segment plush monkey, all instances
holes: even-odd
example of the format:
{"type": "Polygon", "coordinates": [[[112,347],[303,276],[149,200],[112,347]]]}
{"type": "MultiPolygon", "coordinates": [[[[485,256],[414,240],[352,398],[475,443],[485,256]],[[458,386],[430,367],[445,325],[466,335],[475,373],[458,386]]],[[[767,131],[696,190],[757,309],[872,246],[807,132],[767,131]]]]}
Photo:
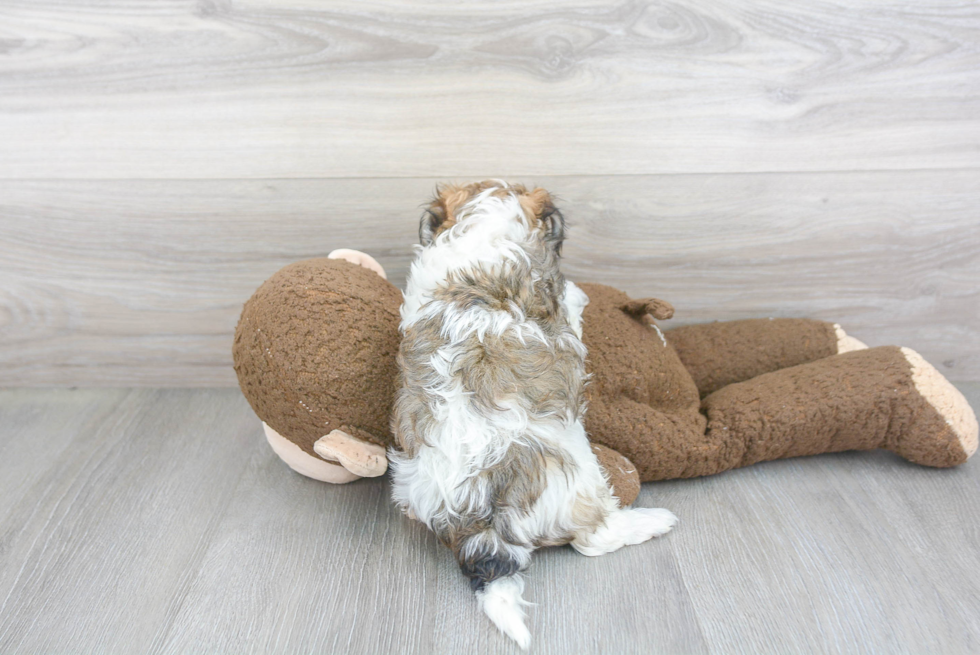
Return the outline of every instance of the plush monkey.
{"type": "MultiPolygon", "coordinates": [[[[591,376],[585,426],[615,494],[625,506],[637,497],[639,482],[706,475],[762,461],[828,452],[885,448],[915,463],[944,468],[962,463],[976,451],[978,429],[975,414],[958,390],[913,350],[889,346],[869,349],[833,324],[807,319],[762,319],[705,324],[664,331],[656,324],[674,313],[669,303],[653,299],[632,300],[623,292],[603,285],[579,284],[591,300],[583,316],[583,340],[588,349],[587,369],[591,376]]],[[[270,445],[296,472],[335,484],[383,474],[387,468],[386,449],[394,444],[388,421],[396,388],[400,292],[386,280],[383,269],[370,255],[343,249],[323,258],[289,264],[265,282],[245,305],[235,336],[233,355],[242,392],[263,422],[270,445]]]]}

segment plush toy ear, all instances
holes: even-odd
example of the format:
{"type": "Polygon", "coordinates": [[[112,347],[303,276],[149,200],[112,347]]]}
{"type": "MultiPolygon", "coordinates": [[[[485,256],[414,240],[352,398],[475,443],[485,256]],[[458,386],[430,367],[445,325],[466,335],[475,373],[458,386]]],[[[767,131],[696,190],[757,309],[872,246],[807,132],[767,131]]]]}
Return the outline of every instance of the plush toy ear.
{"type": "Polygon", "coordinates": [[[646,314],[649,314],[658,320],[666,320],[671,318],[674,313],[674,309],[670,303],[656,298],[648,298],[642,299],[632,300],[624,304],[619,307],[622,311],[635,317],[640,317],[646,314]]]}

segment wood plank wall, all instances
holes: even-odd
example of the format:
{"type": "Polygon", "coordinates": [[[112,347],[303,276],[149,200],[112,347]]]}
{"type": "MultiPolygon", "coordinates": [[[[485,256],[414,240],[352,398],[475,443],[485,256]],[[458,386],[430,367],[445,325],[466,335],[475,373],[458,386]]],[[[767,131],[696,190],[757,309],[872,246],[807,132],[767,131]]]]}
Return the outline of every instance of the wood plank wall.
{"type": "Polygon", "coordinates": [[[231,385],[230,338],[242,303],[263,280],[284,264],[349,246],[377,255],[398,285],[404,281],[420,206],[436,182],[494,176],[544,185],[558,194],[573,226],[565,257],[570,276],[673,301],[678,323],[757,316],[811,316],[838,321],[869,344],[897,343],[917,348],[953,380],[980,380],[980,7],[974,2],[787,2],[754,0],[652,2],[534,1],[479,3],[229,0],[0,0],[0,385],[231,385]]]}

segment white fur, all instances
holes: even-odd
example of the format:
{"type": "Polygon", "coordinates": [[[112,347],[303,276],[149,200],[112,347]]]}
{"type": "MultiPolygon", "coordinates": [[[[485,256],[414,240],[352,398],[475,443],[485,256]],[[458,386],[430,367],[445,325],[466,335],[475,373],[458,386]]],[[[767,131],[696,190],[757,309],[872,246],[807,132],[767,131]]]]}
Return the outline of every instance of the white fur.
{"type": "Polygon", "coordinates": [[[668,532],[677,522],[677,517],[668,510],[660,508],[636,508],[619,510],[608,517],[605,524],[593,533],[582,533],[572,542],[572,546],[583,555],[597,556],[612,552],[626,545],[635,545],[656,536],[660,536],[668,532]]]}
{"type": "MultiPolygon", "coordinates": [[[[495,521],[505,512],[511,544],[495,539],[491,532],[466,544],[474,549],[506,549],[509,557],[525,568],[535,544],[550,535],[573,535],[567,539],[583,554],[598,555],[666,533],[677,520],[666,510],[620,510],[589,443],[581,418],[581,408],[571,406],[559,416],[531,415],[521,398],[502,393],[498,411],[486,416],[472,406],[469,392],[458,382],[455,345],[474,335],[482,342],[486,334],[512,331],[521,339],[548,341],[540,326],[514,306],[510,312],[476,307],[458,308],[432,298],[451,272],[479,267],[489,271],[528,256],[523,248],[534,236],[516,197],[494,198],[489,190],[474,197],[457,215],[457,224],[420,250],[412,265],[401,311],[403,332],[423,318],[441,317],[441,336],[448,341],[428,361],[437,381],[425,390],[435,399],[428,405],[434,422],[413,458],[393,449],[389,455],[393,476],[393,499],[409,514],[433,528],[450,517],[494,511],[495,521]],[[567,466],[545,459],[546,486],[528,514],[505,508],[487,508],[490,490],[481,472],[498,464],[514,444],[535,442],[562,454],[567,466]],[[598,508],[605,521],[597,530],[576,524],[573,512],[577,502],[598,508]]],[[[526,649],[531,637],[524,623],[523,579],[515,575],[490,581],[478,594],[480,605],[496,626],[526,649]]],[[[568,281],[560,299],[567,313],[568,328],[557,340],[581,359],[583,379],[586,350],[581,340],[582,313],[589,299],[578,287],[568,281]]]]}
{"type": "Polygon", "coordinates": [[[531,635],[523,621],[524,615],[523,606],[528,604],[521,596],[524,586],[523,578],[519,575],[490,582],[484,590],[477,593],[478,602],[483,610],[498,628],[508,636],[515,640],[523,650],[527,650],[530,644],[531,635]]]}
{"type": "Polygon", "coordinates": [[[570,281],[566,281],[566,287],[563,300],[570,326],[577,337],[582,339],[582,319],[584,308],[589,304],[589,298],[580,288],[570,281]]]}
{"type": "MultiPolygon", "coordinates": [[[[520,246],[528,238],[529,228],[518,199],[512,195],[502,198],[490,196],[494,189],[487,189],[468,202],[460,212],[456,225],[438,236],[429,248],[417,248],[417,256],[411,267],[403,302],[400,310],[402,319],[401,326],[402,331],[418,319],[424,306],[432,300],[432,292],[443,283],[451,272],[470,269],[480,264],[492,266],[501,264],[505,260],[526,257],[520,246]]],[[[428,308],[429,314],[440,311],[443,304],[439,303],[437,307],[428,308]]]]}

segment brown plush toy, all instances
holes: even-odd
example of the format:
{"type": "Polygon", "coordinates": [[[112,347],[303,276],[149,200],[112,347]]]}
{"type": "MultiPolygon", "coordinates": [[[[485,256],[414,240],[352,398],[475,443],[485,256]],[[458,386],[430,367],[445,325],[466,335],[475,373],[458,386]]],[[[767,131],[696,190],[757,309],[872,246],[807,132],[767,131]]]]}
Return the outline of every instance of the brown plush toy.
{"type": "MultiPolygon", "coordinates": [[[[233,348],[235,367],[243,394],[262,421],[269,445],[291,468],[306,476],[335,484],[384,474],[387,468],[386,448],[394,444],[389,418],[396,388],[400,291],[387,281],[383,268],[369,255],[344,248],[333,252],[325,259],[306,260],[286,266],[265,282],[245,305],[236,332],[233,348]]],[[[640,483],[636,467],[619,453],[595,443],[592,447],[610,480],[610,485],[623,506],[631,503],[639,493],[640,483]]]]}
{"type": "Polygon", "coordinates": [[[588,368],[593,375],[585,426],[592,440],[617,450],[636,464],[642,481],[701,476],[774,459],[848,450],[888,449],[910,461],[927,466],[948,467],[965,462],[978,448],[977,418],[962,394],[914,350],[889,346],[870,349],[844,333],[837,325],[806,319],[759,319],[690,326],[662,332],[652,318],[669,319],[674,310],[665,302],[651,299],[636,301],[608,286],[581,284],[590,299],[583,316],[583,340],[589,351],[588,368]]]}
{"type": "MultiPolygon", "coordinates": [[[[951,466],[964,462],[977,448],[978,421],[962,394],[914,351],[898,347],[867,348],[832,324],[806,319],[749,320],[684,327],[663,333],[653,319],[668,319],[674,311],[669,304],[655,299],[633,300],[620,291],[602,285],[580,284],[590,299],[583,316],[583,340],[588,349],[587,369],[592,375],[585,426],[615,492],[624,506],[635,499],[641,481],[706,475],[766,460],[829,452],[886,448],[911,461],[928,466],[951,466]]],[[[246,304],[236,332],[233,353],[241,389],[263,423],[271,446],[295,471],[335,484],[386,472],[386,448],[394,443],[388,422],[396,386],[400,292],[385,279],[383,269],[366,254],[347,250],[289,265],[265,282],[246,304]]]]}

